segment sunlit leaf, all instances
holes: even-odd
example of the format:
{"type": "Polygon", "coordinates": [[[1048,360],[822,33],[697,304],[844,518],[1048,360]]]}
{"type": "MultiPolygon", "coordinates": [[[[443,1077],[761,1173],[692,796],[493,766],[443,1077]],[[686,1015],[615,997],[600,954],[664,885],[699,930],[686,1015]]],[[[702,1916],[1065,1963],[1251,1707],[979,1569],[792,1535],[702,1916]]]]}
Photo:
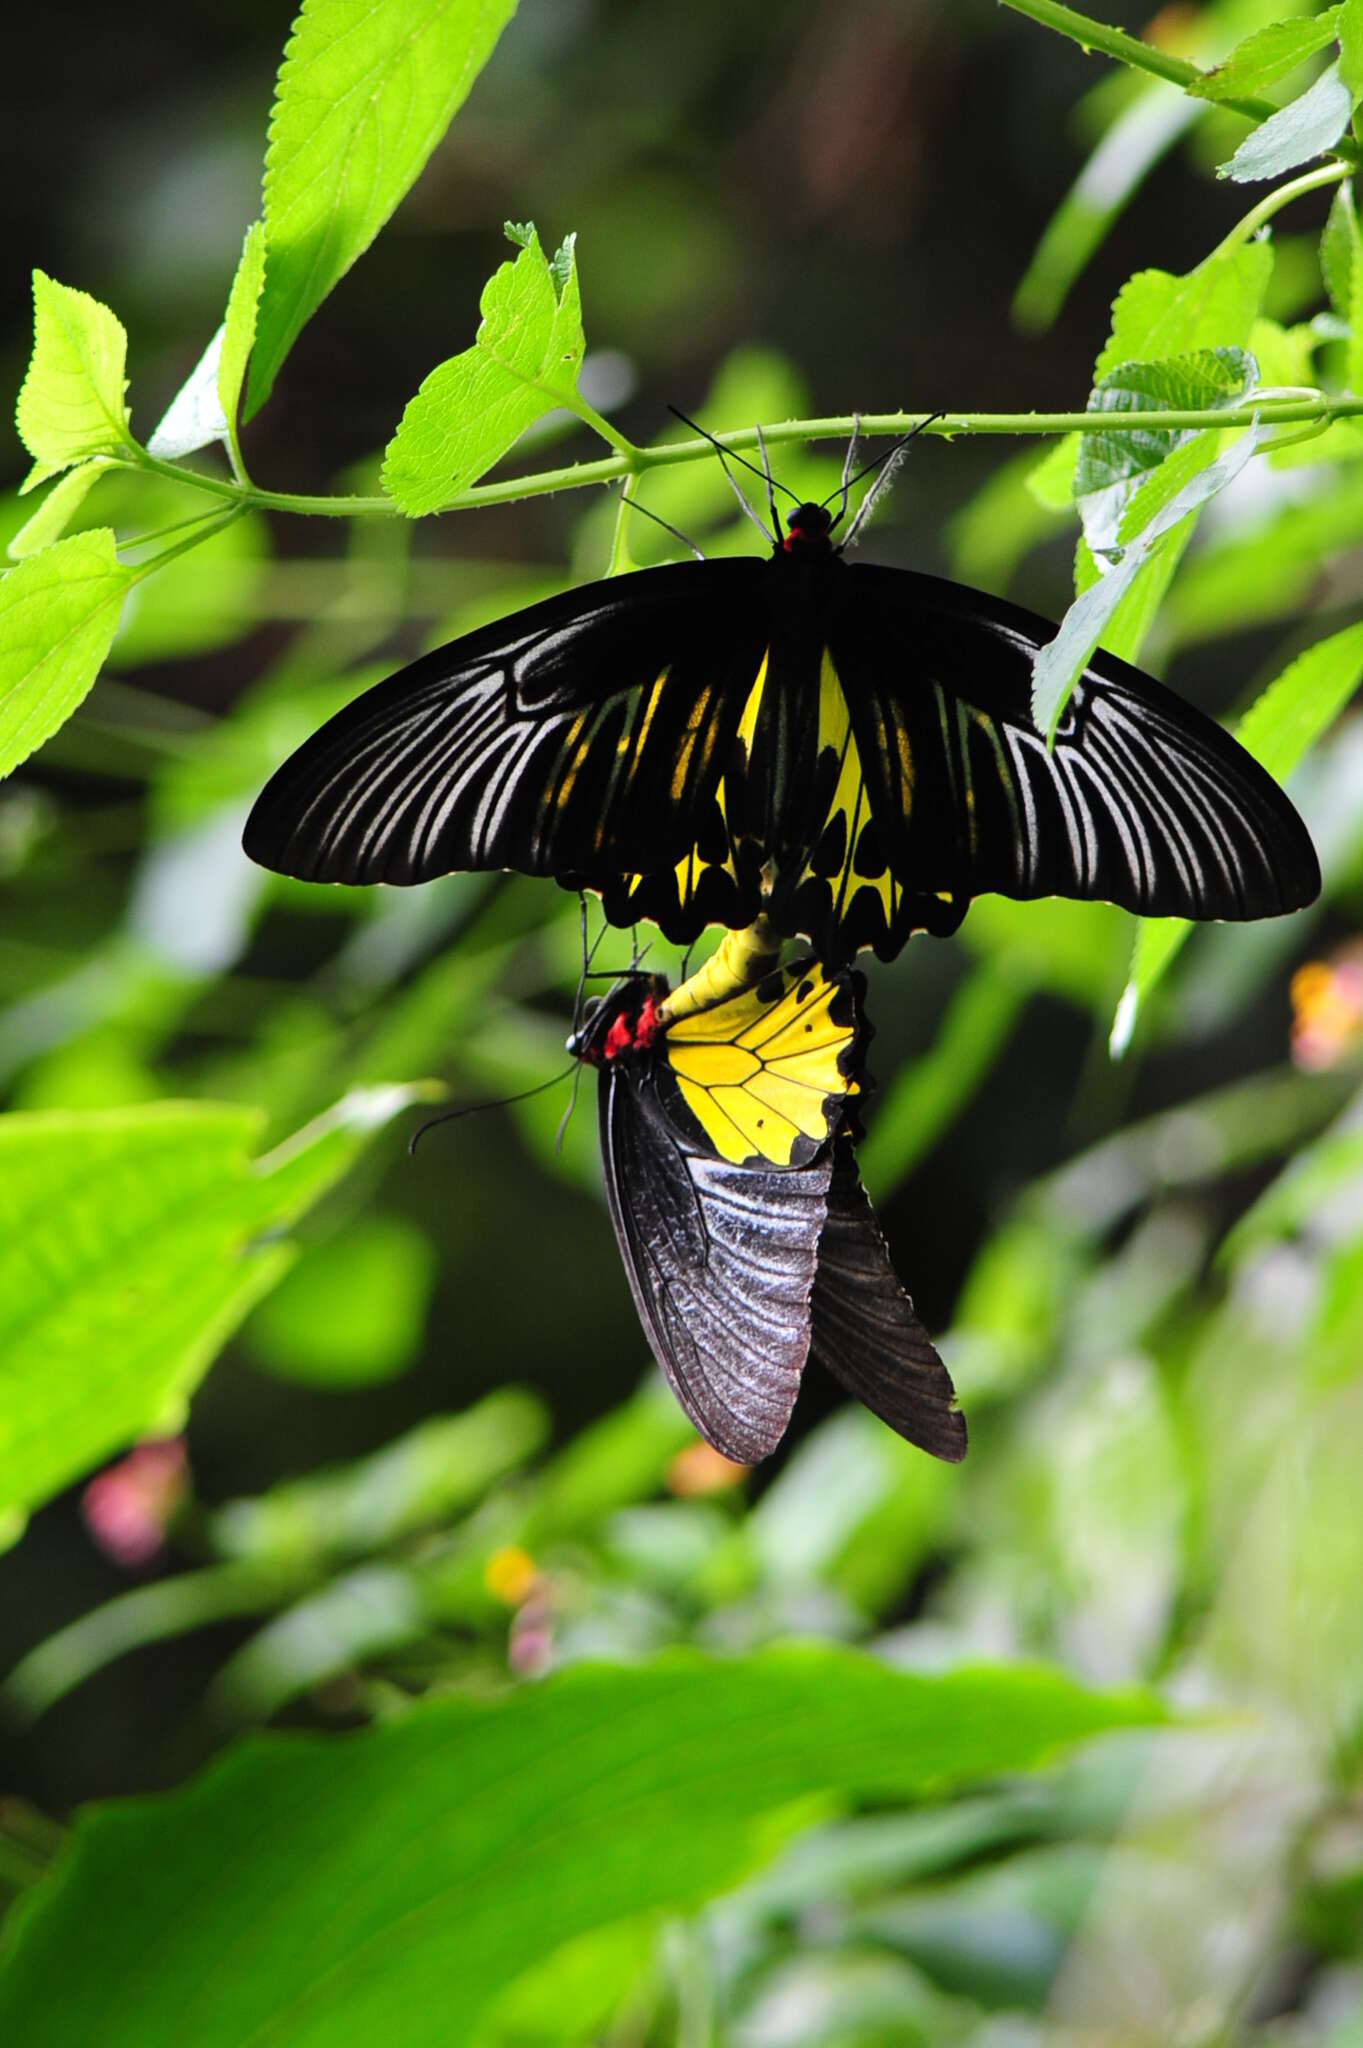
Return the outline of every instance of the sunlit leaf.
{"type": "Polygon", "coordinates": [[[107,1112],[14,1114],[0,1123],[0,1509],[10,1517],[30,1509],[137,1436],[179,1427],[188,1395],[230,1332],[289,1261],[291,1250],[267,1237],[300,1214],[351,1161],[368,1133],[411,1098],[400,1090],[350,1101],[263,1162],[252,1163],[247,1146],[260,1121],[253,1111],[213,1103],[161,1103],[107,1112]]]}
{"type": "Polygon", "coordinates": [[[1220,169],[1218,174],[1240,182],[1273,179],[1331,150],[1348,128],[1354,104],[1349,87],[1343,80],[1338,60],[1305,92],[1254,130],[1220,169]]]}
{"type": "Polygon", "coordinates": [[[1207,349],[1245,346],[1272,273],[1273,255],[1271,244],[1262,240],[1219,249],[1184,276],[1153,269],[1137,272],[1121,289],[1113,305],[1110,334],[1095,364],[1095,382],[1125,362],[1159,360],[1207,349]]]}
{"type": "Polygon", "coordinates": [[[116,316],[99,301],[36,270],[33,275],[34,313],[34,348],[15,411],[18,434],[36,464],[21,488],[29,490],[72,463],[132,446],[125,395],[126,332],[116,316]]]}
{"type": "Polygon", "coordinates": [[[0,1976],[0,2024],[34,2048],[84,2038],[148,2048],[186,2041],[211,2048],[274,2032],[295,2048],[428,2044],[433,2012],[450,2043],[467,2040],[493,1995],[565,1942],[652,1909],[685,1910],[734,1883],[772,1836],[767,1820],[793,1801],[933,1790],[1022,1767],[1097,1730],[1159,1721],[1160,1707],[1146,1694],[1093,1695],[1050,1671],[1014,1667],[913,1675],[851,1652],[808,1648],[712,1662],[681,1654],[633,1667],[580,1667],[503,1699],[434,1698],[346,1740],[248,1739],[189,1787],[141,1804],[82,1815],[67,1849],[18,1919],[0,1976]]]}
{"type": "MultiPolygon", "coordinates": [[[[1363,674],[1363,624],[1336,633],[1298,656],[1250,708],[1237,728],[1237,738],[1280,782],[1287,777],[1352,696],[1363,674]]],[[[1116,1057],[1127,1048],[1142,1008],[1193,928],[1189,921],[1174,919],[1145,920],[1139,928],[1131,972],[1112,1025],[1111,1048],[1116,1057]]]]}
{"type": "Polygon", "coordinates": [[[9,542],[7,552],[12,560],[18,561],[37,553],[59,538],[79,511],[89,490],[108,465],[97,458],[74,468],[54,483],[35,511],[9,542]]]}
{"type": "Polygon", "coordinates": [[[585,346],[572,236],[551,262],[545,259],[533,227],[507,231],[522,246],[515,260],[502,265],[482,291],[482,319],[472,348],[436,367],[407,406],[384,458],[383,487],[413,517],[433,511],[488,469],[534,420],[573,396],[585,346]]]}
{"type": "Polygon", "coordinates": [[[91,689],[112,640],[133,574],[117,561],[112,531],[102,528],[69,536],[24,559],[0,579],[0,775],[6,775],[66,721],[91,689]]]}
{"type": "Polygon", "coordinates": [[[1333,5],[1314,17],[1300,17],[1269,23],[1247,35],[1225,60],[1183,89],[1193,96],[1217,102],[1260,97],[1266,88],[1292,72],[1307,58],[1328,46],[1335,39],[1336,25],[1343,9],[1333,5]]]}
{"type": "Polygon", "coordinates": [[[1348,90],[1355,107],[1363,97],[1363,5],[1360,0],[1344,0],[1343,6],[1327,11],[1334,16],[1340,49],[1339,69],[1341,78],[1348,90]]]}
{"type": "Polygon", "coordinates": [[[267,399],[280,366],[304,324],[372,240],[421,171],[484,66],[515,7],[515,0],[384,0],[304,0],[284,55],[271,120],[263,188],[267,266],[250,369],[247,418],[267,399]]]}
{"type": "Polygon", "coordinates": [[[1319,254],[1321,273],[1332,307],[1341,320],[1348,324],[1351,317],[1353,281],[1359,246],[1359,226],[1354,205],[1352,184],[1351,180],[1343,183],[1335,192],[1320,241],[1319,254]]]}
{"type": "Polygon", "coordinates": [[[230,292],[223,326],[216,381],[218,401],[228,434],[234,433],[241,395],[255,339],[259,303],[265,279],[266,244],[264,223],[257,221],[248,229],[230,292]]]}

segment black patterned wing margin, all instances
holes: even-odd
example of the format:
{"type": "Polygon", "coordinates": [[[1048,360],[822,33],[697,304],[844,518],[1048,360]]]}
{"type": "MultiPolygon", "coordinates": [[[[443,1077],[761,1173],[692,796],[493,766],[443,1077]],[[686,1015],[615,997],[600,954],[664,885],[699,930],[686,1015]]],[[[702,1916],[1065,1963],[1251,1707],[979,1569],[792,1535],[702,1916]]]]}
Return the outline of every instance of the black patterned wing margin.
{"type": "Polygon", "coordinates": [[[889,1252],[857,1170],[851,1144],[845,1135],[837,1141],[813,1298],[811,1354],[853,1395],[905,1439],[940,1459],[959,1463],[967,1449],[966,1422],[954,1406],[954,1389],[946,1367],[932,1344],[891,1264],[889,1252]]]}
{"type": "Polygon", "coordinates": [[[675,565],[589,586],[546,601],[438,649],[364,694],[336,715],[277,771],[253,808],[243,839],[248,855],[266,867],[310,881],[411,884],[451,871],[507,868],[534,874],[571,874],[597,888],[621,872],[672,867],[693,843],[695,815],[713,794],[767,640],[759,561],[750,559],[675,565]]]}
{"type": "Polygon", "coordinates": [[[803,1169],[739,1167],[683,1146],[660,1107],[647,1072],[616,1070],[600,1077],[599,1110],[603,1165],[611,1218],[638,1314],[656,1359],[689,1420],[713,1447],[738,1463],[753,1464],[773,1453],[789,1425],[810,1343],[810,1306],[832,1165],[831,1148],[803,1169]]]}
{"type": "Polygon", "coordinates": [[[918,922],[933,930],[951,929],[972,896],[989,890],[1024,899],[1046,895],[1109,900],[1142,915],[1239,920],[1290,912],[1312,901],[1321,887],[1318,862],[1303,820],[1270,775],[1219,725],[1139,670],[1100,651],[1078,681],[1050,752],[1031,718],[1032,656],[1055,634],[1053,625],[1017,607],[933,578],[857,564],[848,578],[853,594],[832,635],[832,657],[845,687],[881,845],[905,892],[900,937],[918,922]]]}

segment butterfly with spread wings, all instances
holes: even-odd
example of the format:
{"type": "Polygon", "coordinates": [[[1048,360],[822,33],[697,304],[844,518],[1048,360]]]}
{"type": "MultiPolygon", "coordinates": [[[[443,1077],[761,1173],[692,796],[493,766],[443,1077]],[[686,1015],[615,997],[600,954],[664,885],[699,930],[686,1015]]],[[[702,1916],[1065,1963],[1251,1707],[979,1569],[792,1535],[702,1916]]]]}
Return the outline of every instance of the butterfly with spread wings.
{"type": "Polygon", "coordinates": [[[859,978],[807,960],[773,970],[755,984],[676,1017],[669,1016],[668,985],[661,976],[632,976],[594,1011],[569,1048],[600,1071],[598,1123],[611,1218],[639,1317],[656,1358],[690,1421],[717,1450],[743,1464],[770,1456],[786,1433],[807,1359],[812,1356],[898,1433],[938,1457],[956,1462],[966,1453],[966,1433],[949,1376],[898,1280],[855,1166],[849,1124],[869,1029],[861,1013],[859,978]]]}
{"type": "Polygon", "coordinates": [[[1100,651],[1079,678],[1050,749],[1031,717],[1031,660],[1056,629],[1022,608],[934,577],[846,560],[827,507],[804,502],[779,523],[770,557],[708,560],[643,570],[559,595],[442,647],[355,699],[280,767],[246,824],[245,849],[261,865],[310,881],[414,884],[453,870],[513,869],[597,892],[612,924],[653,920],[673,943],[689,944],[708,923],[741,929],[764,911],[783,934],[807,933],[820,958],[837,963],[866,946],[891,959],[914,929],[950,934],[979,893],[1106,899],[1143,915],[1239,920],[1284,913],[1310,903],[1321,886],[1317,858],[1301,818],[1274,780],[1220,726],[1134,667],[1100,651]]]}

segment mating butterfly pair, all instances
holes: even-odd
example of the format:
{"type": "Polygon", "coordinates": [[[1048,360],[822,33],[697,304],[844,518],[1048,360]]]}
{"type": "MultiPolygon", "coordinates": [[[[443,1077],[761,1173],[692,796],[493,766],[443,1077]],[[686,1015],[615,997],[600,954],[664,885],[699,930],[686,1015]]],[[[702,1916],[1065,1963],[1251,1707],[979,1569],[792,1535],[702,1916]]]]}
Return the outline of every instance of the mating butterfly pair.
{"type": "Polygon", "coordinates": [[[737,932],[762,915],[778,935],[808,935],[819,963],[794,983],[702,1011],[703,1044],[680,1025],[640,1032],[635,988],[622,990],[575,1047],[602,1070],[602,1153],[616,1234],[649,1342],[692,1420],[717,1448],[748,1461],[779,1442],[810,1347],[900,1433],[945,1457],[963,1454],[946,1375],[895,1278],[854,1167],[844,1115],[860,1063],[859,993],[838,971],[862,947],[892,959],[913,930],[950,934],[979,893],[1105,899],[1142,915],[1238,920],[1292,912],[1319,893],[1319,864],[1301,817],[1270,776],[1220,727],[1132,666],[1099,652],[1086,667],[1050,747],[1031,719],[1031,660],[1055,628],[1020,608],[939,579],[844,560],[827,507],[798,504],[766,557],[652,568],[554,598],[437,650],[360,697],[320,729],[271,779],[248,820],[244,847],[262,865],[311,881],[412,884],[455,870],[513,869],[598,893],[611,924],[650,919],[680,945],[714,922],[737,932]],[[843,1086],[822,1088],[817,1060],[805,1072],[820,1114],[783,1159],[756,1121],[775,1082],[740,1039],[754,1024],[744,1002],[775,1003],[774,1024],[809,976],[826,1024],[839,1014],[843,1086]],[[720,1074],[737,1061],[747,1075],[719,1119],[720,1074]],[[707,1064],[712,1083],[687,1081],[686,1062],[707,1064]],[[736,1159],[726,1122],[750,1147],[736,1159]]]}

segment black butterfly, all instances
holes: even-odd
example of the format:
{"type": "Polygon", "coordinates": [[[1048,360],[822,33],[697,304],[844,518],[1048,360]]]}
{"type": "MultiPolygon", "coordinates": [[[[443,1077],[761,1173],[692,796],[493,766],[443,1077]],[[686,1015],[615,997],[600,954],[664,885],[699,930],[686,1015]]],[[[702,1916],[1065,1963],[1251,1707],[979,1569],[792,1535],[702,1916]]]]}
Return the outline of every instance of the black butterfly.
{"type": "Polygon", "coordinates": [[[723,1455],[748,1464],[769,1456],[786,1432],[807,1358],[813,1356],[899,1434],[940,1458],[958,1461],[966,1452],[966,1423],[954,1409],[952,1381],[898,1280],[855,1166],[847,1118],[859,1084],[865,1026],[856,978],[805,962],[774,971],[755,986],[670,1022],[663,977],[634,976],[599,1007],[570,1048],[600,1070],[599,1115],[603,1166],[611,1217],[641,1323],[657,1360],[692,1424],[723,1455]]]}
{"type": "Polygon", "coordinates": [[[412,884],[455,870],[510,868],[599,892],[612,924],[652,919],[674,943],[690,943],[708,922],[743,928],[765,907],[782,933],[808,933],[820,957],[836,962],[866,945],[890,959],[914,929],[951,933],[978,893],[1108,899],[1140,914],[1240,920],[1297,910],[1319,893],[1319,864],[1300,816],[1273,780],[1221,727],[1135,668],[1099,652],[1081,676],[1050,751],[1031,717],[1031,658],[1056,630],[1044,620],[994,597],[924,575],[845,561],[827,506],[803,503],[777,529],[770,556],[668,565],[597,583],[545,601],[430,653],[344,708],[277,771],[252,809],[243,844],[256,862],[309,881],[412,884]]]}

